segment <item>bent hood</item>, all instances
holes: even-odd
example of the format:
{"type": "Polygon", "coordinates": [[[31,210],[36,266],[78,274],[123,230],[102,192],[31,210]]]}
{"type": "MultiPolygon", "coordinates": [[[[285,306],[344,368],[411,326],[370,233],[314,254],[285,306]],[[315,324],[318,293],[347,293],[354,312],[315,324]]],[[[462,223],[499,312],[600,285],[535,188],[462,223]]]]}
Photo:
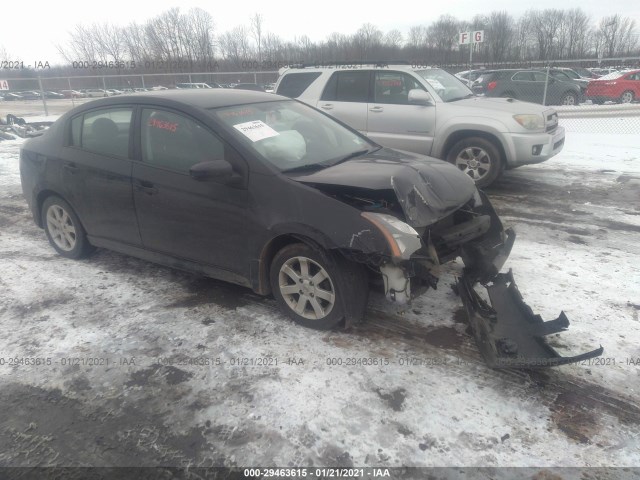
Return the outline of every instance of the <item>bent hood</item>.
{"type": "Polygon", "coordinates": [[[406,222],[413,227],[423,227],[434,223],[440,219],[446,217],[469,201],[477,191],[472,179],[447,162],[435,158],[395,151],[388,149],[382,149],[374,153],[306,175],[290,175],[292,179],[311,186],[319,186],[326,185],[364,189],[375,191],[390,190],[394,192],[405,215],[406,222]]]}

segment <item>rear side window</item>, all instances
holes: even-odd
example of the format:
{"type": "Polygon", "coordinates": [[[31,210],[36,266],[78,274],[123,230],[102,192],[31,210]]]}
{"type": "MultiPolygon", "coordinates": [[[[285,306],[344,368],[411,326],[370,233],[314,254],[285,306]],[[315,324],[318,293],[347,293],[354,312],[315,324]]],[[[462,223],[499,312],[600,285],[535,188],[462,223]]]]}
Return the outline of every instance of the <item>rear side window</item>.
{"type": "Polygon", "coordinates": [[[369,85],[370,71],[346,71],[344,72],[337,72],[333,74],[326,86],[321,99],[327,101],[360,102],[367,103],[369,98],[369,85]]]}
{"type": "Polygon", "coordinates": [[[79,146],[85,150],[102,155],[128,158],[129,150],[130,130],[133,108],[112,108],[89,112],[72,120],[71,129],[71,141],[73,146],[79,146]]]}
{"type": "Polygon", "coordinates": [[[311,84],[316,79],[321,75],[321,72],[302,72],[298,73],[290,73],[285,75],[278,87],[277,94],[292,98],[296,98],[302,94],[311,84]]]}
{"type": "Polygon", "coordinates": [[[517,81],[534,81],[534,77],[532,72],[517,72],[512,78],[512,80],[517,81]]]}
{"type": "Polygon", "coordinates": [[[156,109],[143,109],[142,116],[141,139],[142,143],[142,157],[143,161],[155,166],[171,169],[183,173],[188,173],[190,168],[197,163],[225,158],[225,149],[222,140],[194,120],[182,115],[168,111],[156,109]]]}

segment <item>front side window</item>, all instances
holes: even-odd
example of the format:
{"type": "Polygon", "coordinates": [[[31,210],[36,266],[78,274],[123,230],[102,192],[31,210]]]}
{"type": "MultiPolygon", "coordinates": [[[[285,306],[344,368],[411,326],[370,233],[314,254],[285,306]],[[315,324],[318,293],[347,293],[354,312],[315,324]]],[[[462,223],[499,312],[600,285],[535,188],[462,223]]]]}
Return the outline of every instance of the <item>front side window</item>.
{"type": "Polygon", "coordinates": [[[78,116],[72,120],[72,141],[75,146],[80,137],[80,145],[84,150],[103,155],[128,158],[129,152],[130,129],[133,109],[129,108],[112,108],[93,111],[84,114],[80,134],[78,130],[79,124],[78,116]]]}
{"type": "Polygon", "coordinates": [[[375,81],[374,100],[376,103],[391,104],[408,104],[408,94],[411,89],[419,89],[424,90],[424,88],[411,76],[401,72],[380,72],[375,72],[375,81]]]}
{"type": "Polygon", "coordinates": [[[174,112],[158,109],[143,109],[142,114],[141,132],[142,160],[148,164],[177,171],[183,173],[188,173],[191,167],[200,162],[224,159],[224,143],[214,134],[194,120],[185,116],[174,112]]]}
{"type": "Polygon", "coordinates": [[[330,101],[353,102],[367,103],[369,96],[369,85],[370,71],[347,71],[334,73],[327,84],[320,100],[330,101]]]}

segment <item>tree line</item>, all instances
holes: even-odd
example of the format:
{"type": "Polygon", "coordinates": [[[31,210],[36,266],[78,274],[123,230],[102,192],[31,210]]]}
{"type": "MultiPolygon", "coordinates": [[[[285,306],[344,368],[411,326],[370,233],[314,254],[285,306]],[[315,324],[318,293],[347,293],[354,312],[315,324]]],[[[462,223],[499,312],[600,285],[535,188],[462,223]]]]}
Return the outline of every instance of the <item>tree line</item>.
{"type": "Polygon", "coordinates": [[[635,21],[619,14],[610,15],[596,21],[580,8],[529,10],[518,19],[504,11],[496,11],[483,15],[477,15],[470,21],[459,20],[449,15],[443,15],[429,25],[414,25],[404,34],[396,28],[385,32],[373,24],[365,23],[352,34],[333,32],[322,41],[313,41],[305,35],[288,40],[266,29],[262,15],[254,14],[247,25],[239,25],[226,31],[218,31],[211,13],[199,8],[182,11],[178,8],[172,8],[142,23],[132,22],[124,27],[106,23],[75,26],[65,41],[57,46],[58,51],[69,64],[81,62],[129,68],[135,65],[135,72],[147,73],[205,71],[277,70],[279,65],[296,62],[309,64],[374,60],[395,60],[439,65],[466,64],[469,58],[469,46],[458,46],[458,32],[484,30],[485,42],[474,45],[473,63],[496,64],[639,56],[640,40],[635,21]]]}

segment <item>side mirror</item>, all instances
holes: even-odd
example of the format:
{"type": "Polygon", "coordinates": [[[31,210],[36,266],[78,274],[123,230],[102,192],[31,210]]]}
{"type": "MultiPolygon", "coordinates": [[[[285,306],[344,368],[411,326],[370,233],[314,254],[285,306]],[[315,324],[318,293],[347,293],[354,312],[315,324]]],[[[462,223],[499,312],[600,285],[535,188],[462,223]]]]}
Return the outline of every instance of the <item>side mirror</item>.
{"type": "Polygon", "coordinates": [[[228,161],[221,159],[216,160],[201,162],[192,166],[189,171],[191,177],[199,181],[212,181],[235,186],[241,182],[242,177],[234,173],[232,165],[228,161]]]}
{"type": "Polygon", "coordinates": [[[419,89],[411,89],[408,94],[408,101],[410,104],[421,105],[431,105],[433,102],[431,97],[429,93],[423,90],[419,89]]]}

